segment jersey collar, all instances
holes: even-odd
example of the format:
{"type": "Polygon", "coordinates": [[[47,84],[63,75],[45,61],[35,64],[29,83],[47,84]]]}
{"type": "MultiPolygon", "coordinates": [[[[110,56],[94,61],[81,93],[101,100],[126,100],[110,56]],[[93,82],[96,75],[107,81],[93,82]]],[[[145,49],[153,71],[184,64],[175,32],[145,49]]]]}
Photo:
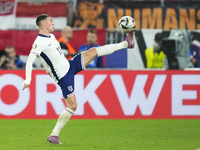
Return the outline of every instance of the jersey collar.
{"type": "Polygon", "coordinates": [[[38,33],[38,36],[50,38],[52,36],[50,35],[48,36],[38,33]]]}

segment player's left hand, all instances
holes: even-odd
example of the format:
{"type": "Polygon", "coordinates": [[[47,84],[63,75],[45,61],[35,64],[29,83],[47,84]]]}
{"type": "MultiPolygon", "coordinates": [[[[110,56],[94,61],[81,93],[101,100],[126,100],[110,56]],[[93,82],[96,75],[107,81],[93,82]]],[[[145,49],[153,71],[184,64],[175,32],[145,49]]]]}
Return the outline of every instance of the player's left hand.
{"type": "Polygon", "coordinates": [[[29,84],[25,84],[27,83],[23,82],[23,86],[22,90],[24,90],[24,89],[29,87],[31,85],[29,84]]]}
{"type": "Polygon", "coordinates": [[[24,90],[24,89],[29,87],[30,85],[29,83],[28,85],[26,84],[24,85],[22,90],[24,90]]]}

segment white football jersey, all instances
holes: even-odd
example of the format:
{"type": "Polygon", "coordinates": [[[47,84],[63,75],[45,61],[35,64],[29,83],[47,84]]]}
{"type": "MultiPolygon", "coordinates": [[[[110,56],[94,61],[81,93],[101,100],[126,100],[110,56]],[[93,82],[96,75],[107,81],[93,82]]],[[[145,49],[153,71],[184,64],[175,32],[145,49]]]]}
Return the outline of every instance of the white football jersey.
{"type": "Polygon", "coordinates": [[[56,82],[64,76],[68,71],[70,66],[68,61],[65,57],[62,51],[59,43],[53,34],[50,34],[49,37],[39,34],[38,35],[33,44],[31,51],[31,53],[33,53],[39,56],[40,56],[41,59],[44,67],[47,73],[50,73],[53,78],[56,82]]]}

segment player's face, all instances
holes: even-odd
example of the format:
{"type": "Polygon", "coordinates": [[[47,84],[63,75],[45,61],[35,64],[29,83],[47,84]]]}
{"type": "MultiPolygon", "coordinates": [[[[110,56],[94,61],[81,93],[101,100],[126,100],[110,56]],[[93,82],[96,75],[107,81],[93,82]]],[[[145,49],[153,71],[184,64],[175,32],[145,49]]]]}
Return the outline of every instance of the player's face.
{"type": "Polygon", "coordinates": [[[53,32],[54,30],[54,23],[51,17],[47,17],[45,20],[45,27],[49,32],[53,32]]]}

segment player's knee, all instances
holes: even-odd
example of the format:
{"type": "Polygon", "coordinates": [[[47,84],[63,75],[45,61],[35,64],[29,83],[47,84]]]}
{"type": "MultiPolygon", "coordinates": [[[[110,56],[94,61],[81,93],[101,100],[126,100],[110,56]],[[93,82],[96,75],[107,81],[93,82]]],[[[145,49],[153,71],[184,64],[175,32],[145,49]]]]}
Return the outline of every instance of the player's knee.
{"type": "Polygon", "coordinates": [[[76,102],[72,102],[74,103],[71,103],[67,105],[68,107],[69,108],[73,110],[74,111],[76,111],[77,107],[77,103],[76,102]]]}
{"type": "Polygon", "coordinates": [[[65,101],[68,108],[74,111],[76,111],[77,107],[77,103],[75,99],[66,99],[65,101]]]}
{"type": "Polygon", "coordinates": [[[97,47],[93,47],[89,49],[92,54],[96,57],[98,56],[98,52],[96,48],[97,47]]]}
{"type": "Polygon", "coordinates": [[[76,103],[72,105],[71,108],[73,111],[76,111],[77,107],[77,103],[76,103]]]}

